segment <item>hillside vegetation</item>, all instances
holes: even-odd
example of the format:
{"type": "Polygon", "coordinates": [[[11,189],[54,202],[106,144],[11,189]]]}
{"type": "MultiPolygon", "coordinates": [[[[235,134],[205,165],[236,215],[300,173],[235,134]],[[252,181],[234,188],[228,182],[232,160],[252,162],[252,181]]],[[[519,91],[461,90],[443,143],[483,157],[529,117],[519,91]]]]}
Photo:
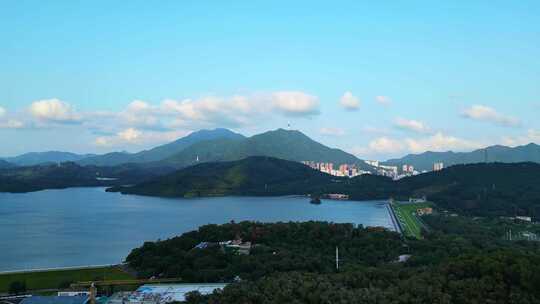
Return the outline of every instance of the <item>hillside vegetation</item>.
{"type": "Polygon", "coordinates": [[[432,170],[434,162],[443,162],[446,166],[450,166],[460,164],[471,164],[485,162],[500,162],[507,163],[530,162],[540,163],[540,146],[536,144],[532,143],[527,145],[515,147],[510,147],[497,145],[469,152],[432,152],[430,151],[419,154],[411,154],[399,159],[388,160],[385,164],[390,165],[399,165],[407,164],[412,165],[418,170],[432,170]]]}
{"type": "Polygon", "coordinates": [[[148,169],[134,165],[127,165],[112,167],[99,167],[89,166],[83,167],[72,162],[57,164],[23,167],[17,167],[0,170],[0,192],[26,192],[37,191],[47,189],[58,189],[74,187],[109,186],[130,184],[154,178],[172,171],[170,168],[158,168],[148,169]]]}
{"type": "Polygon", "coordinates": [[[15,166],[15,165],[6,161],[2,160],[0,160],[0,169],[11,168],[15,166]]]}
{"type": "Polygon", "coordinates": [[[304,194],[316,190],[318,185],[324,185],[333,183],[333,178],[329,175],[316,171],[300,163],[287,161],[278,158],[262,157],[250,157],[239,161],[229,162],[205,163],[187,168],[157,179],[139,184],[133,187],[122,187],[109,189],[109,191],[119,191],[126,194],[135,194],[155,196],[176,197],[220,196],[229,195],[277,195],[304,194]]]}
{"type": "Polygon", "coordinates": [[[320,222],[267,224],[246,222],[204,226],[199,229],[168,240],[147,243],[133,250],[126,260],[143,277],[182,277],[188,281],[205,282],[232,282],[225,289],[204,297],[196,292],[189,295],[187,303],[225,304],[230,303],[458,303],[540,303],[540,259],[538,243],[532,242],[511,242],[500,239],[505,229],[491,229],[467,218],[428,216],[427,223],[437,223],[424,239],[403,241],[398,234],[381,229],[356,227],[350,224],[337,224],[320,222]],[[251,242],[253,246],[249,255],[239,255],[216,246],[194,248],[201,242],[217,242],[231,239],[240,239],[251,242]],[[404,263],[397,263],[399,254],[410,254],[410,259],[404,263]],[[336,270],[335,247],[339,247],[340,267],[336,270]],[[461,227],[460,232],[448,231],[452,227],[461,227]]]}
{"type": "Polygon", "coordinates": [[[230,141],[240,140],[246,138],[242,135],[226,129],[217,128],[219,129],[207,130],[201,130],[190,134],[175,141],[136,153],[113,152],[108,154],[91,157],[83,159],[78,162],[83,165],[114,166],[129,163],[148,163],[152,166],[160,166],[160,164],[154,164],[172,156],[197,143],[207,141],[221,139],[232,140],[230,141]]]}
{"type": "Polygon", "coordinates": [[[130,187],[110,189],[128,194],[135,194],[155,196],[182,197],[228,195],[299,195],[333,193],[346,193],[354,200],[385,199],[391,198],[404,199],[426,196],[440,207],[471,215],[527,215],[536,217],[540,216],[540,164],[532,163],[524,163],[508,164],[496,163],[453,166],[442,171],[423,174],[395,181],[385,177],[369,175],[363,175],[351,179],[334,177],[309,168],[299,163],[266,157],[250,157],[242,160],[230,162],[207,163],[187,168],[166,176],[130,187]]]}
{"type": "Polygon", "coordinates": [[[364,168],[369,167],[353,155],[338,149],[333,149],[318,143],[299,131],[279,129],[274,131],[270,131],[240,140],[221,139],[201,142],[193,145],[187,148],[181,152],[165,160],[165,162],[178,165],[183,167],[196,164],[198,159],[199,162],[233,161],[252,156],[265,156],[300,162],[307,160],[322,162],[332,162],[336,164],[356,164],[364,168]]]}

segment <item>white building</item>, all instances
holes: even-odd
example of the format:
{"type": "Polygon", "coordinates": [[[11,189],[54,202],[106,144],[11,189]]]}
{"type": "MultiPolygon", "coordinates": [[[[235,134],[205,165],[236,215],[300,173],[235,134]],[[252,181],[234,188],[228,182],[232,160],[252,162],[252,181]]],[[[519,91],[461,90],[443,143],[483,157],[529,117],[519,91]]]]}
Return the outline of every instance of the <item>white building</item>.
{"type": "Polygon", "coordinates": [[[440,171],[444,169],[444,165],[443,162],[438,162],[434,163],[433,167],[433,171],[440,171]]]}
{"type": "Polygon", "coordinates": [[[371,166],[375,167],[379,167],[379,161],[373,160],[364,160],[365,163],[371,166]]]}
{"type": "Polygon", "coordinates": [[[133,292],[122,292],[114,294],[109,300],[107,304],[163,304],[175,302],[181,302],[186,300],[185,297],[187,293],[196,291],[203,295],[208,295],[219,289],[223,289],[227,284],[160,284],[158,285],[143,285],[133,292]]]}

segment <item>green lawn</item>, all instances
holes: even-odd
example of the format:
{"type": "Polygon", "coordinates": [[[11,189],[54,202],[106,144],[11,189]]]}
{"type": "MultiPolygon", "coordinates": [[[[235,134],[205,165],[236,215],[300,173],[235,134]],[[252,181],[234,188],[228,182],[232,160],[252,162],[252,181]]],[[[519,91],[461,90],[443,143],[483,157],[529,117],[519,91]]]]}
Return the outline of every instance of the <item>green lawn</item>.
{"type": "Polygon", "coordinates": [[[58,289],[62,285],[68,285],[73,282],[84,281],[111,280],[120,280],[133,279],[133,277],[118,267],[103,267],[101,268],[75,269],[73,270],[59,270],[40,272],[9,274],[0,274],[0,293],[4,293],[8,292],[10,284],[16,281],[25,282],[27,290],[54,289],[58,289]]]}
{"type": "Polygon", "coordinates": [[[421,229],[422,225],[419,220],[416,214],[416,210],[420,208],[432,207],[431,203],[405,204],[395,203],[394,202],[393,206],[396,216],[402,227],[405,236],[417,238],[421,238],[421,229]]]}

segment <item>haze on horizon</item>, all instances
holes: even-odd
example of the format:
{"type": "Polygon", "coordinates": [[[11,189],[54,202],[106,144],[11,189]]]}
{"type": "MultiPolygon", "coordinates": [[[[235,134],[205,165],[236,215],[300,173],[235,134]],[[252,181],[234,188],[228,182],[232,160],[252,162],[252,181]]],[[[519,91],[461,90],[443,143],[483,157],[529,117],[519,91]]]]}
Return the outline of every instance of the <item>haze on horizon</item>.
{"type": "Polygon", "coordinates": [[[18,1],[0,3],[0,84],[0,136],[2,140],[0,156],[10,156],[32,151],[60,150],[82,153],[101,153],[124,150],[134,152],[171,141],[202,128],[228,128],[248,136],[288,125],[327,145],[337,147],[366,159],[382,159],[427,151],[467,151],[494,144],[515,146],[532,142],[540,143],[540,59],[540,2],[494,3],[488,1],[439,3],[429,1],[378,3],[341,2],[324,5],[310,2],[234,3],[205,3],[166,1],[151,4],[143,1],[118,2],[96,1],[81,3],[69,1],[18,1]]]}

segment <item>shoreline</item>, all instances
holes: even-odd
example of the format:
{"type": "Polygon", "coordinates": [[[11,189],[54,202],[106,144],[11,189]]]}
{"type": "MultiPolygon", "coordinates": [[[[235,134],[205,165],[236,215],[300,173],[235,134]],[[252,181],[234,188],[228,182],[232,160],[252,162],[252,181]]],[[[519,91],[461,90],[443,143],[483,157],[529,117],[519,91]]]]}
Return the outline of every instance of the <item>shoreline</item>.
{"type": "Polygon", "coordinates": [[[390,201],[388,201],[386,205],[387,211],[388,209],[389,216],[396,231],[397,232],[402,235],[403,235],[403,231],[399,222],[395,214],[394,210],[390,201]]]}
{"type": "Polygon", "coordinates": [[[122,263],[118,264],[93,265],[69,266],[63,267],[39,268],[33,269],[22,269],[16,270],[0,271],[0,275],[12,275],[29,273],[52,272],[59,271],[81,270],[90,269],[94,269],[114,267],[119,267],[123,265],[122,263]]]}

